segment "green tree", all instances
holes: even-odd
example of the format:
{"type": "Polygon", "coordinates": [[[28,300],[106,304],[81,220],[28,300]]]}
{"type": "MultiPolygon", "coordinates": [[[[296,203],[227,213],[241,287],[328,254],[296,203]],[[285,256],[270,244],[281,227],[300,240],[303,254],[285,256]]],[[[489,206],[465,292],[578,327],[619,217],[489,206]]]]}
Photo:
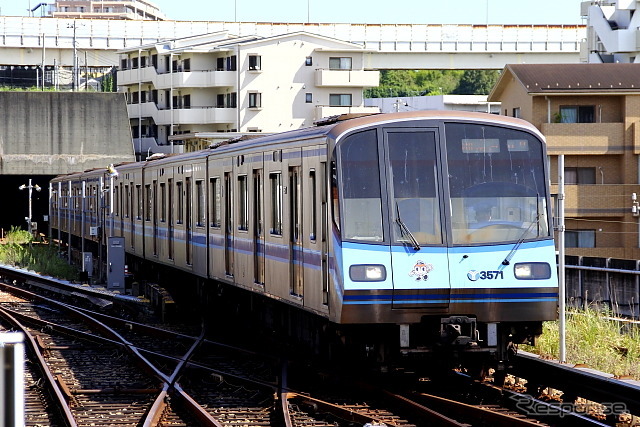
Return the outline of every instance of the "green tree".
{"type": "Polygon", "coordinates": [[[457,94],[478,95],[488,95],[499,78],[500,73],[496,70],[465,70],[460,80],[459,86],[457,87],[453,93],[457,94]]]}

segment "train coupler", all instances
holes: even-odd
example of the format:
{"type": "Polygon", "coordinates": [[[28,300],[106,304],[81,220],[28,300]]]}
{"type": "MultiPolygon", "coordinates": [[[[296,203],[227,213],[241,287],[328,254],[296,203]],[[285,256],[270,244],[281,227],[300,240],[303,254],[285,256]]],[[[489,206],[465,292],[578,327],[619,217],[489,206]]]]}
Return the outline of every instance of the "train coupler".
{"type": "Polygon", "coordinates": [[[476,344],[478,340],[478,335],[476,318],[472,318],[465,316],[453,316],[446,318],[441,318],[440,337],[442,342],[450,345],[463,346],[476,344]]]}

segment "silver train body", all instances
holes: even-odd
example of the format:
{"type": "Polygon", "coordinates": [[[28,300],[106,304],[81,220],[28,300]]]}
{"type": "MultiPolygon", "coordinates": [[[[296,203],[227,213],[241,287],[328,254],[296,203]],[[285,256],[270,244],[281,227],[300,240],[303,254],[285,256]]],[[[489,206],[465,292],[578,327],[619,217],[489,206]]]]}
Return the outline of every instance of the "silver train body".
{"type": "Polygon", "coordinates": [[[230,143],[197,152],[116,166],[120,175],[112,181],[103,169],[56,177],[51,183],[51,225],[65,241],[101,243],[105,235],[125,236],[127,255],[174,268],[206,280],[237,287],[281,301],[339,325],[392,325],[397,329],[401,348],[421,348],[424,325],[431,325],[440,341],[479,348],[506,348],[506,342],[524,342],[539,334],[542,321],[555,319],[558,293],[544,138],[532,125],[518,119],[485,114],[448,111],[383,114],[358,117],[309,128],[230,143]],[[100,233],[91,233],[92,227],[99,227],[100,233]]]}

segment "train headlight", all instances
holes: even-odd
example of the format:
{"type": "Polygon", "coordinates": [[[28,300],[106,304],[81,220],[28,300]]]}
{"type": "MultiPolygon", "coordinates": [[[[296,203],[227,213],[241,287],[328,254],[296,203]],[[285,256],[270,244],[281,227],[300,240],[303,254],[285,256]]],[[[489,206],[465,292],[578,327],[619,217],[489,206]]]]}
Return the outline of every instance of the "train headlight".
{"type": "Polygon", "coordinates": [[[540,262],[536,262],[532,263],[516,263],[514,267],[514,274],[517,279],[526,280],[536,280],[549,279],[551,276],[551,268],[549,264],[540,262]]]}
{"type": "Polygon", "coordinates": [[[349,275],[351,280],[355,282],[386,281],[386,268],[382,265],[351,265],[349,269],[349,275]]]}

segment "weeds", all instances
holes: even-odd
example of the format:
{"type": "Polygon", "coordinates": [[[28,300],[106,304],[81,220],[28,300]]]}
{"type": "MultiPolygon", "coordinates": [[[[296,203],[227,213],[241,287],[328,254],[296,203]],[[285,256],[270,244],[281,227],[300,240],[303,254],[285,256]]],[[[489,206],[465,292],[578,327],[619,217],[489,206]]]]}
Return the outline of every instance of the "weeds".
{"type": "MultiPolygon", "coordinates": [[[[640,381],[640,325],[617,321],[611,318],[611,313],[590,308],[585,310],[567,309],[566,328],[566,356],[567,362],[576,364],[581,363],[598,370],[620,376],[628,375],[640,381]]],[[[559,329],[558,322],[544,322],[543,333],[535,347],[527,346],[520,346],[523,350],[533,352],[545,357],[558,358],[559,340],[559,329]]]]}
{"type": "Polygon", "coordinates": [[[28,232],[17,227],[11,227],[5,238],[5,243],[0,245],[0,264],[15,266],[32,270],[38,273],[66,280],[76,280],[78,275],[77,269],[71,266],[64,260],[59,257],[56,249],[52,247],[40,245],[35,245],[31,248],[27,245],[32,241],[32,237],[28,232]]]}

